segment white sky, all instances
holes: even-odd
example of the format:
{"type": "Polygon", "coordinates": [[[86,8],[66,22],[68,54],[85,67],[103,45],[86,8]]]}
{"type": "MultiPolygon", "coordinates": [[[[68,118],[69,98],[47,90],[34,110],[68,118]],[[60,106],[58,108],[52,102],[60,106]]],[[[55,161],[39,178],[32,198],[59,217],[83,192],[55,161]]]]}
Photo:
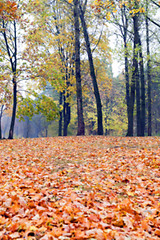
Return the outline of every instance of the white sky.
{"type": "Polygon", "coordinates": [[[122,71],[123,67],[121,62],[120,64],[117,60],[113,60],[112,67],[113,77],[117,77],[122,71]]]}

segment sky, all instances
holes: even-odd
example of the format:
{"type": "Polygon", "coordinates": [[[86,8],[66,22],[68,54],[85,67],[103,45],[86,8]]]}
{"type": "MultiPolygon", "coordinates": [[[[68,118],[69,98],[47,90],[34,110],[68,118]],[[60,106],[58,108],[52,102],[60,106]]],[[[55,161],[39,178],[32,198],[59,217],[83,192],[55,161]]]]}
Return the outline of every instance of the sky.
{"type": "Polygon", "coordinates": [[[112,67],[113,77],[116,77],[122,72],[123,68],[122,63],[120,63],[116,60],[113,60],[112,67]]]}

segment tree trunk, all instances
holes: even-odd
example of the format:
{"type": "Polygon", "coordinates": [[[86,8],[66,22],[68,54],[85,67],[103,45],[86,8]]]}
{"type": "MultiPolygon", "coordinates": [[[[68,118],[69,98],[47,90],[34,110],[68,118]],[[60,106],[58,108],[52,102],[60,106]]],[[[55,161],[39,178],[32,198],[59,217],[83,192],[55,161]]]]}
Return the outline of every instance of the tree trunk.
{"type": "Polygon", "coordinates": [[[79,13],[78,9],[79,1],[77,0],[75,0],[73,1],[74,5],[74,18],[75,36],[75,69],[76,81],[77,99],[77,108],[78,122],[78,126],[77,135],[84,135],[85,133],[85,128],[83,116],[83,112],[82,97],[81,77],[80,60],[80,37],[79,20],[79,13]]]}
{"type": "MultiPolygon", "coordinates": [[[[146,16],[146,36],[147,52],[147,72],[148,88],[147,94],[148,96],[148,136],[151,136],[152,134],[152,122],[151,107],[152,109],[151,100],[151,84],[152,86],[151,73],[150,58],[150,54],[149,37],[149,32],[148,19],[146,16]]],[[[146,14],[148,14],[148,0],[147,0],[146,5],[146,14]]]]}
{"type": "Polygon", "coordinates": [[[129,77],[128,62],[128,52],[127,48],[126,39],[124,41],[125,55],[125,74],[126,88],[126,98],[127,108],[127,112],[128,122],[129,120],[129,96],[130,98],[129,93],[129,77]]]}
{"type": "Polygon", "coordinates": [[[71,115],[70,107],[68,102],[66,102],[66,98],[64,95],[64,102],[65,100],[64,105],[63,113],[64,119],[63,134],[63,136],[67,136],[68,132],[68,126],[70,122],[70,113],[71,115]]]}
{"type": "Polygon", "coordinates": [[[63,136],[67,136],[68,132],[68,124],[69,126],[71,115],[70,117],[71,113],[71,110],[69,102],[68,103],[69,97],[70,95],[68,90],[70,85],[70,83],[68,79],[69,79],[68,68],[68,66],[66,66],[66,77],[65,79],[67,88],[66,93],[65,95],[64,93],[64,125],[63,132],[63,136]]]}
{"type": "Polygon", "coordinates": [[[139,77],[138,60],[138,49],[137,49],[139,46],[139,35],[138,20],[138,16],[136,13],[135,16],[133,18],[134,35],[134,54],[133,75],[134,79],[135,77],[136,87],[136,101],[137,123],[137,136],[141,136],[141,114],[140,93],[140,84],[139,77]]]}
{"type": "Polygon", "coordinates": [[[128,127],[127,136],[133,136],[133,115],[134,111],[135,95],[135,87],[136,89],[136,95],[137,111],[137,135],[139,132],[139,124],[138,126],[140,119],[138,117],[140,118],[139,113],[140,115],[140,108],[139,110],[140,105],[139,100],[140,102],[140,96],[137,92],[139,89],[139,82],[138,65],[138,56],[136,46],[137,48],[138,40],[138,36],[136,30],[137,32],[138,26],[138,20],[136,14],[133,18],[134,32],[134,41],[133,58],[133,64],[131,85],[131,89],[129,102],[128,117],[128,127]]]}
{"type": "MultiPolygon", "coordinates": [[[[62,136],[62,119],[63,117],[61,109],[59,112],[60,117],[59,120],[59,125],[58,136],[62,136]]],[[[62,92],[60,92],[59,95],[59,108],[62,104],[62,92]]]]}
{"type": "Polygon", "coordinates": [[[140,71],[141,87],[141,136],[144,136],[145,134],[145,118],[146,120],[145,113],[145,104],[146,106],[145,101],[145,84],[144,69],[143,56],[142,52],[142,48],[140,36],[139,37],[139,54],[140,60],[139,64],[140,66],[140,71]]]}
{"type": "MultiPolygon", "coordinates": [[[[14,128],[15,124],[16,115],[17,99],[17,81],[16,77],[17,73],[16,74],[17,68],[17,34],[16,25],[16,21],[14,21],[13,23],[14,31],[14,36],[13,34],[14,43],[13,41],[14,47],[14,52],[11,51],[7,37],[6,33],[4,30],[3,34],[6,46],[7,51],[10,61],[12,71],[13,75],[13,81],[12,79],[13,87],[13,107],[11,121],[9,133],[9,139],[13,139],[14,128]]],[[[5,24],[3,20],[3,26],[5,30],[5,24]]]]}
{"type": "Polygon", "coordinates": [[[8,139],[13,139],[14,128],[15,124],[16,115],[17,99],[17,84],[15,78],[13,80],[13,107],[11,121],[9,133],[9,135],[8,139]]]}
{"type": "Polygon", "coordinates": [[[120,30],[123,37],[124,43],[125,59],[125,74],[126,90],[126,96],[127,112],[127,117],[129,117],[129,100],[130,96],[129,89],[130,85],[129,87],[129,71],[128,58],[129,54],[128,53],[127,42],[128,26],[128,18],[126,12],[126,7],[125,4],[121,10],[121,12],[122,24],[124,25],[120,26],[120,30]]]}
{"type": "Polygon", "coordinates": [[[70,103],[66,103],[66,111],[65,115],[64,130],[64,136],[67,136],[68,134],[68,126],[70,122],[70,117],[71,113],[70,109],[71,111],[69,104],[70,103]]]}
{"type": "Polygon", "coordinates": [[[65,90],[63,93],[63,136],[67,136],[66,122],[66,101],[65,90]]]}
{"type": "Polygon", "coordinates": [[[1,122],[1,115],[0,117],[0,139],[2,139],[2,135],[1,122]]]}
{"type": "Polygon", "coordinates": [[[123,7],[121,9],[121,15],[122,25],[123,26],[119,25],[120,31],[122,35],[124,43],[124,50],[125,54],[124,58],[125,62],[125,77],[126,93],[126,98],[127,112],[128,124],[129,122],[129,118],[130,112],[129,114],[130,96],[130,87],[129,76],[129,72],[128,55],[129,57],[127,43],[128,25],[128,15],[126,13],[126,7],[124,4],[123,7]]]}
{"type": "Polygon", "coordinates": [[[92,80],[94,89],[94,93],[96,100],[97,109],[98,131],[98,135],[103,135],[103,122],[102,111],[102,107],[100,95],[99,90],[95,73],[95,71],[94,67],[92,54],[91,49],[89,37],[85,20],[84,16],[84,12],[81,7],[82,6],[79,6],[80,12],[80,17],[82,25],[84,37],[86,45],[88,57],[90,69],[90,73],[92,80]]]}
{"type": "MultiPolygon", "coordinates": [[[[131,85],[131,89],[129,102],[129,106],[128,113],[129,113],[128,118],[128,127],[127,136],[133,136],[133,119],[134,121],[133,116],[134,110],[135,94],[135,79],[134,74],[132,74],[131,85]]],[[[132,61],[134,62],[134,60],[132,61]]],[[[132,64],[134,65],[134,63],[132,64]]]]}
{"type": "Polygon", "coordinates": [[[106,109],[105,113],[106,111],[105,118],[105,136],[109,135],[108,134],[107,124],[108,120],[108,105],[110,101],[109,97],[107,95],[106,100],[106,109]]]}
{"type": "Polygon", "coordinates": [[[2,118],[4,105],[1,106],[0,115],[0,139],[2,139],[2,118]]]}

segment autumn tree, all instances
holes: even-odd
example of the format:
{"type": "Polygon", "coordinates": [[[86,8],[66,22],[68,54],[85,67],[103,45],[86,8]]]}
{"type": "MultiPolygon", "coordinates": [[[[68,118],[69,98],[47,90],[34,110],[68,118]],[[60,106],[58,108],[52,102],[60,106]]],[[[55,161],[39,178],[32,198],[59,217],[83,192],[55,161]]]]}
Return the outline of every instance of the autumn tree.
{"type": "Polygon", "coordinates": [[[129,44],[131,36],[132,38],[131,20],[129,11],[128,4],[129,3],[120,1],[121,2],[117,2],[117,4],[115,8],[113,6],[113,9],[111,13],[112,19],[110,20],[113,25],[114,25],[116,30],[118,30],[120,36],[122,37],[123,41],[123,45],[124,49],[123,53],[124,57],[124,73],[125,77],[126,93],[125,95],[127,108],[127,113],[128,123],[129,121],[129,109],[130,91],[130,66],[129,68],[130,55],[129,44]]]}
{"type": "MultiPolygon", "coordinates": [[[[126,135],[133,136],[134,109],[135,97],[136,99],[136,106],[137,128],[136,126],[138,136],[144,136],[145,128],[145,110],[146,112],[145,105],[145,89],[144,72],[144,68],[142,48],[141,40],[139,30],[140,32],[140,26],[139,15],[144,12],[144,8],[139,4],[135,1],[127,2],[121,1],[117,2],[115,1],[109,6],[107,6],[108,12],[112,14],[113,21],[111,18],[110,22],[114,23],[118,28],[123,40],[124,50],[125,79],[126,81],[126,98],[128,121],[128,131],[126,135]],[[129,69],[128,59],[129,55],[128,45],[130,38],[131,40],[133,35],[133,43],[130,41],[133,48],[133,59],[132,68],[129,69]],[[131,76],[129,76],[129,70],[133,71],[131,76]],[[132,30],[132,21],[133,23],[133,33],[132,30]],[[131,77],[131,81],[129,78],[131,77]]],[[[106,5],[103,4],[102,7],[98,5],[99,8],[106,9],[106,5]]]]}
{"type": "Polygon", "coordinates": [[[84,5],[79,4],[80,17],[83,30],[84,37],[86,45],[86,47],[88,58],[90,69],[90,74],[92,79],[94,91],[95,99],[96,99],[97,113],[97,128],[98,126],[97,133],[99,135],[103,135],[103,122],[102,109],[102,105],[99,90],[96,77],[95,70],[91,48],[90,40],[89,36],[86,22],[85,17],[85,13],[87,2],[87,0],[84,5]]]}
{"type": "Polygon", "coordinates": [[[146,25],[146,37],[147,53],[148,58],[147,61],[147,75],[148,89],[147,94],[148,92],[148,136],[151,136],[152,134],[152,121],[151,106],[152,106],[151,103],[151,67],[150,52],[150,48],[149,31],[149,21],[147,17],[148,17],[148,0],[146,2],[146,17],[145,21],[146,25]]]}
{"type": "MultiPolygon", "coordinates": [[[[84,119],[85,121],[85,129],[86,135],[96,135],[97,133],[97,117],[96,115],[97,109],[94,92],[92,81],[89,70],[89,66],[88,59],[83,59],[82,62],[82,72],[81,70],[83,82],[82,80],[83,100],[84,119]]],[[[105,37],[104,38],[102,37],[101,41],[97,47],[95,55],[97,54],[97,57],[94,57],[94,61],[95,67],[96,76],[99,88],[100,95],[103,106],[103,119],[104,127],[106,126],[105,121],[106,112],[105,109],[106,99],[110,97],[111,90],[112,86],[112,76],[110,76],[110,63],[104,58],[101,47],[107,46],[103,44],[107,41],[105,37]],[[103,55],[98,57],[98,53],[103,55]]]]}
{"type": "Polygon", "coordinates": [[[37,87],[38,92],[42,92],[49,84],[52,89],[52,94],[53,102],[56,102],[56,106],[59,107],[59,128],[58,132],[61,137],[62,133],[65,137],[67,135],[67,131],[71,116],[71,108],[70,101],[72,93],[72,85],[74,80],[73,67],[74,60],[73,55],[74,44],[73,41],[73,22],[69,22],[70,17],[66,13],[66,9],[65,4],[58,1],[55,1],[48,5],[44,0],[39,3],[31,3],[28,6],[28,11],[32,16],[34,20],[31,23],[31,27],[28,32],[26,37],[27,39],[27,46],[24,55],[24,57],[28,66],[28,78],[32,79],[32,80],[38,88],[37,87]],[[59,94],[59,103],[57,103],[57,99],[54,99],[54,95],[56,95],[59,94]],[[39,61],[43,59],[43,63],[39,61]],[[32,58],[29,56],[34,55],[32,58]]]}
{"type": "MultiPolygon", "coordinates": [[[[74,61],[77,70],[80,63],[78,55],[79,56],[80,51],[74,50],[74,40],[79,48],[78,37],[78,31],[74,38],[73,32],[75,23],[72,19],[72,16],[75,16],[74,11],[73,3],[68,3],[55,1],[47,5],[47,3],[42,0],[40,5],[38,3],[29,5],[28,11],[33,15],[34,20],[31,24],[27,39],[27,45],[24,57],[31,68],[28,70],[29,76],[33,81],[37,81],[39,90],[46,87],[46,83],[49,82],[52,86],[59,94],[59,107],[60,111],[59,113],[60,117],[59,122],[59,135],[62,135],[62,119],[64,124],[63,129],[63,135],[67,135],[67,128],[70,121],[70,110],[71,104],[70,102],[73,95],[73,90],[75,90],[75,78],[77,74],[74,70],[74,61]],[[43,64],[39,62],[43,57],[43,64]]],[[[77,103],[81,104],[76,106],[81,109],[79,114],[81,114],[80,121],[81,123],[79,128],[83,130],[78,130],[78,135],[84,134],[84,124],[82,110],[82,92],[79,79],[77,80],[76,89],[77,99],[77,103]]],[[[92,67],[94,67],[93,62],[93,57],[91,51],[91,45],[90,48],[90,60],[92,57],[92,67]]],[[[94,93],[96,88],[98,89],[98,84],[94,83],[94,93]]],[[[83,44],[83,39],[81,34],[80,42],[83,44]]],[[[102,130],[102,121],[98,128],[102,130]]],[[[97,39],[95,45],[99,44],[100,40],[97,39]]],[[[99,123],[102,115],[98,114],[99,123]]],[[[78,12],[78,20],[80,20],[80,16],[78,12]]],[[[88,38],[89,40],[89,34],[87,31],[88,38]]],[[[82,47],[81,49],[81,56],[82,54],[82,47]]],[[[99,103],[100,101],[100,94],[99,96],[99,103]]],[[[77,6],[79,8],[79,2],[77,6]]],[[[76,30],[78,29],[76,24],[76,30]]],[[[96,90],[97,94],[99,90],[96,90]]]]}
{"type": "MultiPolygon", "coordinates": [[[[1,44],[1,46],[3,50],[3,61],[9,62],[12,76],[13,94],[13,104],[12,115],[9,133],[9,137],[7,138],[11,139],[13,138],[14,128],[16,115],[17,101],[17,64],[18,48],[17,29],[17,25],[18,19],[16,14],[17,12],[17,6],[18,6],[15,1],[9,1],[5,2],[3,1],[1,2],[1,6],[0,17],[1,15],[0,24],[1,44]]],[[[2,55],[2,50],[1,53],[2,55]]]]}
{"type": "Polygon", "coordinates": [[[81,77],[81,69],[80,64],[81,66],[80,57],[80,35],[79,18],[79,2],[78,0],[74,0],[73,2],[74,6],[74,20],[75,38],[75,68],[76,82],[77,100],[77,110],[78,122],[78,126],[77,135],[84,135],[85,133],[85,129],[83,115],[82,97],[81,77]]]}
{"type": "Polygon", "coordinates": [[[160,28],[160,24],[158,23],[157,19],[154,19],[154,18],[151,14],[149,10],[151,6],[153,6],[157,9],[159,9],[160,8],[160,4],[155,1],[151,0],[151,1],[146,0],[145,5],[145,14],[144,12],[145,17],[146,35],[147,54],[147,80],[148,88],[147,92],[148,98],[148,136],[151,136],[152,134],[152,97],[152,82],[151,63],[152,65],[151,57],[151,53],[150,44],[151,46],[150,37],[150,32],[151,28],[150,27],[150,23],[154,26],[160,28]]]}

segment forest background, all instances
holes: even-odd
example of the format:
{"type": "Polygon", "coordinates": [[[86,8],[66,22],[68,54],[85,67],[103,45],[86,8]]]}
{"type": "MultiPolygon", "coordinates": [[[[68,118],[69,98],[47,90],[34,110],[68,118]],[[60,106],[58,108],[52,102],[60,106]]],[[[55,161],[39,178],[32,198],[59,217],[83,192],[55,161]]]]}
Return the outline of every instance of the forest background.
{"type": "Polygon", "coordinates": [[[0,138],[26,137],[33,137],[79,135],[96,135],[143,136],[160,135],[159,78],[160,72],[159,65],[160,59],[159,44],[159,31],[160,27],[159,16],[160,5],[158,1],[149,0],[113,1],[92,1],[64,0],[60,1],[44,0],[34,1],[28,0],[6,1],[0,0],[0,109],[0,138]],[[112,64],[115,59],[119,68],[117,77],[113,73],[112,64]]]}

